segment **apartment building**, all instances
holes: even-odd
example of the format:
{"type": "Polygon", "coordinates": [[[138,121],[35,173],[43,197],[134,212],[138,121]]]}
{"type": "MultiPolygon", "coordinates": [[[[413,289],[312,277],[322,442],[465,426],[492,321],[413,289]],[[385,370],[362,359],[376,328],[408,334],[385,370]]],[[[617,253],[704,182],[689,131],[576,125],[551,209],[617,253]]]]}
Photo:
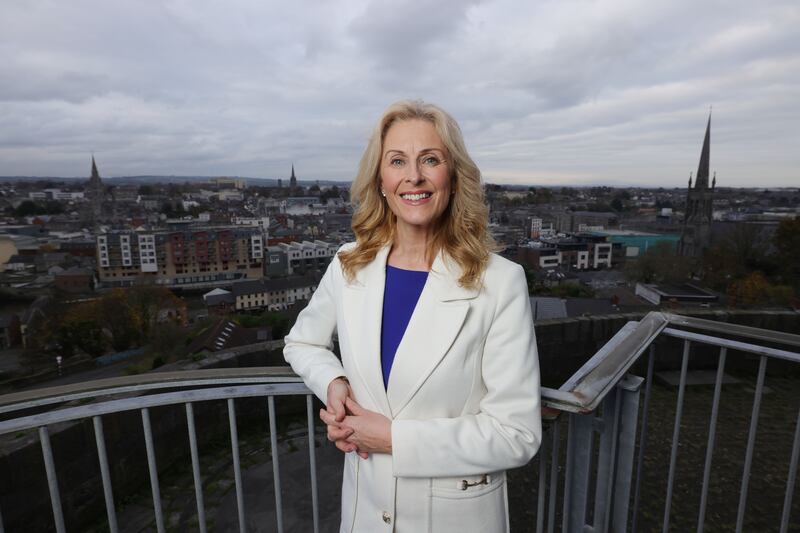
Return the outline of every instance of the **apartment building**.
{"type": "Polygon", "coordinates": [[[598,238],[591,236],[580,235],[566,238],[543,239],[533,247],[518,247],[516,261],[535,269],[551,269],[559,267],[569,270],[583,270],[607,268],[611,269],[614,243],[606,242],[604,238],[598,238]]]}
{"type": "Polygon", "coordinates": [[[284,243],[266,247],[265,272],[270,277],[291,275],[317,271],[324,271],[336,253],[338,245],[316,240],[312,242],[308,241],[284,243]]]}
{"type": "Polygon", "coordinates": [[[99,282],[105,286],[128,286],[141,276],[153,278],[156,283],[171,287],[201,287],[228,284],[241,279],[261,279],[263,272],[265,239],[260,229],[256,227],[235,226],[213,227],[193,226],[166,230],[146,231],[113,231],[97,236],[97,261],[99,282]]]}

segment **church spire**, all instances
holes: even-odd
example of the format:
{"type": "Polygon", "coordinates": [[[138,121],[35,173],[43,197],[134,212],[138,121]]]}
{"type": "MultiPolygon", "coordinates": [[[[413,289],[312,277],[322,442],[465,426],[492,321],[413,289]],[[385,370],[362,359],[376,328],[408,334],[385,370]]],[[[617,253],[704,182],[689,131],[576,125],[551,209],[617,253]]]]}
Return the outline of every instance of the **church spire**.
{"type": "Polygon", "coordinates": [[[102,207],[105,197],[105,191],[104,186],[98,171],[94,155],[92,155],[91,175],[85,190],[85,197],[89,200],[91,209],[91,220],[96,229],[102,213],[102,207]]]}
{"type": "Polygon", "coordinates": [[[711,113],[709,112],[708,120],[699,164],[693,188],[690,178],[684,215],[684,226],[678,246],[680,255],[694,258],[701,261],[706,250],[710,247],[713,206],[713,198],[716,181],[715,175],[710,189],[709,185],[710,147],[710,127],[711,113]]]}
{"type": "Polygon", "coordinates": [[[695,181],[695,189],[708,189],[710,158],[710,128],[711,112],[709,114],[706,131],[697,173],[695,181]]]}
{"type": "Polygon", "coordinates": [[[297,179],[295,175],[294,165],[292,163],[292,168],[290,180],[290,187],[293,188],[297,187],[297,179]]]}

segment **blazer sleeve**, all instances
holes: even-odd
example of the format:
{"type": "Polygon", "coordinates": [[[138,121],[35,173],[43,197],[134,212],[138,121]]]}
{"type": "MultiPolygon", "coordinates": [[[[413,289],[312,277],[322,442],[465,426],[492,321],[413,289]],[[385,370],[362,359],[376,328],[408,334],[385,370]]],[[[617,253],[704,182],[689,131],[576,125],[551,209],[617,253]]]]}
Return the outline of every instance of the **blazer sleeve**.
{"type": "Polygon", "coordinates": [[[484,342],[481,372],[486,391],[480,403],[480,412],[457,417],[422,420],[394,420],[392,425],[393,473],[399,477],[445,477],[461,475],[475,475],[512,468],[526,464],[537,453],[541,440],[540,388],[538,356],[526,280],[522,268],[517,265],[514,275],[507,277],[497,299],[494,317],[484,342]]]}
{"type": "Polygon", "coordinates": [[[332,380],[345,374],[341,361],[332,351],[333,347],[332,337],[337,325],[337,317],[335,297],[335,283],[340,266],[337,254],[331,262],[306,308],[298,316],[294,325],[285,339],[284,358],[305,383],[323,403],[327,403],[327,387],[332,380]]]}

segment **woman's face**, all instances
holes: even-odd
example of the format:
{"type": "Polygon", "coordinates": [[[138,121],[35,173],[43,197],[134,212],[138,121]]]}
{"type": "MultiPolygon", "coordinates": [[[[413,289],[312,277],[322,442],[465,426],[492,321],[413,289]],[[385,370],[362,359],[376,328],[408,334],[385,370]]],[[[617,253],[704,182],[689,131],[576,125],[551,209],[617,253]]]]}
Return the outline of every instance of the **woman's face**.
{"type": "Polygon", "coordinates": [[[447,152],[433,124],[425,120],[414,119],[396,122],[391,126],[385,135],[380,166],[380,183],[389,207],[397,218],[398,230],[432,230],[447,207],[451,194],[451,167],[446,159],[447,152]]]}

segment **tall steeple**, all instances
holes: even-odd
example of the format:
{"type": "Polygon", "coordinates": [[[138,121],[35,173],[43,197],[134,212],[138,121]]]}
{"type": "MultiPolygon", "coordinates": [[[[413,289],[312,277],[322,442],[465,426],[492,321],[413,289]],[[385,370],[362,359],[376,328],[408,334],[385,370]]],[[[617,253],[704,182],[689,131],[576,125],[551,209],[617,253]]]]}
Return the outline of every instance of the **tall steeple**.
{"type": "Polygon", "coordinates": [[[701,260],[705,252],[709,248],[711,241],[711,230],[713,207],[713,198],[716,181],[715,175],[711,188],[709,185],[710,147],[710,128],[711,112],[709,115],[698,169],[693,187],[690,174],[684,220],[684,225],[678,247],[680,255],[691,257],[701,260]]]}
{"type": "Polygon", "coordinates": [[[710,128],[711,112],[709,115],[706,130],[695,182],[695,189],[708,189],[710,158],[710,128]]]}
{"type": "Polygon", "coordinates": [[[297,181],[293,164],[292,163],[292,167],[290,181],[290,187],[294,188],[295,187],[297,186],[297,181]]]}
{"type": "Polygon", "coordinates": [[[89,201],[91,209],[90,210],[91,221],[94,227],[96,228],[102,213],[102,208],[105,197],[105,193],[104,186],[98,171],[94,156],[92,155],[91,175],[88,181],[85,192],[86,197],[89,201]]]}
{"type": "Polygon", "coordinates": [[[90,180],[93,182],[97,180],[100,180],[99,172],[98,172],[94,156],[92,156],[92,164],[91,175],[90,180]]]}

